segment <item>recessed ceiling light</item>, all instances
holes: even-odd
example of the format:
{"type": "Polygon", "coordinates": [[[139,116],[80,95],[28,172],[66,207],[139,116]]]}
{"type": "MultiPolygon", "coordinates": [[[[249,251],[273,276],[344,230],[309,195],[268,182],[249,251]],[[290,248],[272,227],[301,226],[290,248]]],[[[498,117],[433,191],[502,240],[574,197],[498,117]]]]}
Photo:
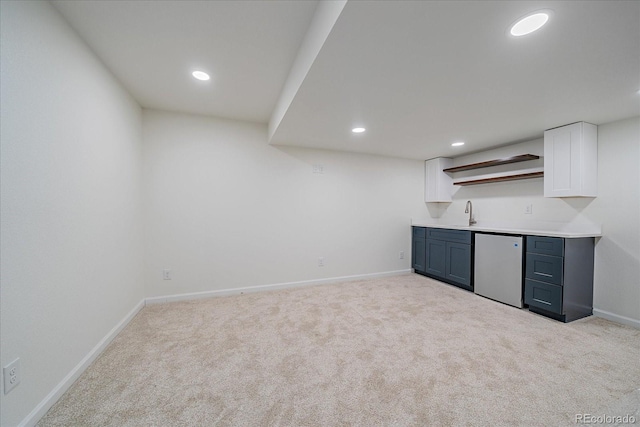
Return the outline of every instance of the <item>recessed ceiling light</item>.
{"type": "Polygon", "coordinates": [[[204,81],[208,81],[210,78],[209,74],[206,73],[202,71],[193,71],[192,74],[193,77],[199,80],[204,81]]]}
{"type": "Polygon", "coordinates": [[[550,13],[547,11],[538,11],[519,19],[516,23],[512,25],[510,30],[510,34],[517,37],[526,35],[531,33],[539,29],[546,24],[549,19],[550,13]]]}
{"type": "Polygon", "coordinates": [[[466,143],[462,142],[455,142],[451,144],[453,147],[463,146],[466,143]]]}
{"type": "Polygon", "coordinates": [[[352,131],[354,133],[361,133],[365,132],[366,129],[362,127],[355,127],[357,128],[353,128],[352,131]]]}

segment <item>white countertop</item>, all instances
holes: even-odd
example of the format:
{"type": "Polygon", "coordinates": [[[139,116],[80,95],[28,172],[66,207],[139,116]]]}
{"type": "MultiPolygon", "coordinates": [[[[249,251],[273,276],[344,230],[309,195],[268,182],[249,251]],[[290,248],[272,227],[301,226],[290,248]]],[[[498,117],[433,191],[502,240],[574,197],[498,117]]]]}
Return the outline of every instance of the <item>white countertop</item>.
{"type": "Polygon", "coordinates": [[[479,232],[487,232],[522,235],[531,235],[568,238],[597,237],[602,235],[600,225],[587,223],[568,223],[545,221],[524,221],[520,222],[514,221],[490,222],[480,221],[472,226],[465,223],[452,223],[435,219],[427,219],[425,220],[412,220],[411,225],[413,226],[465,230],[479,232]]]}

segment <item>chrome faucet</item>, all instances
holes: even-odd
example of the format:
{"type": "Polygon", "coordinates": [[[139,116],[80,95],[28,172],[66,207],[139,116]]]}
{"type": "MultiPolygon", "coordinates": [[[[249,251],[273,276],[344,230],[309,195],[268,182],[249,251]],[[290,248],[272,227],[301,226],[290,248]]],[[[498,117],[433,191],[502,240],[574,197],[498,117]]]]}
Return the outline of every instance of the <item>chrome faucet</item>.
{"type": "Polygon", "coordinates": [[[469,213],[469,226],[471,226],[477,223],[477,222],[473,217],[472,208],[472,204],[470,200],[466,203],[465,213],[469,213]]]}

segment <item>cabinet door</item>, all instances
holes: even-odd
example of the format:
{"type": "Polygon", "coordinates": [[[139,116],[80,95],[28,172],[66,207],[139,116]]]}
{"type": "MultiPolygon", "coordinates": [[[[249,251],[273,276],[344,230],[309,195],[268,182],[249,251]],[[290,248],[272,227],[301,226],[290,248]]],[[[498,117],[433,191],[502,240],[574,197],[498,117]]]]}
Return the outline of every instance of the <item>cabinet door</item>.
{"type": "Polygon", "coordinates": [[[417,237],[414,237],[413,241],[412,254],[412,266],[415,271],[420,272],[425,272],[426,250],[426,239],[417,237]]]}
{"type": "Polygon", "coordinates": [[[451,202],[452,200],[451,196],[453,189],[452,178],[442,170],[452,166],[452,160],[447,158],[437,158],[425,161],[425,202],[451,202]]]}
{"type": "Polygon", "coordinates": [[[445,277],[450,280],[466,286],[471,286],[471,245],[466,244],[447,242],[446,245],[446,273],[445,277]]]}
{"type": "Polygon", "coordinates": [[[435,276],[445,278],[445,268],[446,264],[445,260],[446,256],[446,242],[438,240],[428,239],[426,241],[426,272],[435,276]]]}
{"type": "Polygon", "coordinates": [[[597,196],[597,126],[588,123],[581,122],[545,131],[544,136],[544,197],[572,197],[576,196],[593,197],[597,196]]]}

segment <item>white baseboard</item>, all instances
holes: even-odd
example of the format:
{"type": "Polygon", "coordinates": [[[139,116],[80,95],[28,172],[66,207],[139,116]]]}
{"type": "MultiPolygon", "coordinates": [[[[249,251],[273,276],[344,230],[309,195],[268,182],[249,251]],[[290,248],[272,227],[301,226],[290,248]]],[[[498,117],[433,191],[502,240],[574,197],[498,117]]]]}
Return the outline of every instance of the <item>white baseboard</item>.
{"type": "Polygon", "coordinates": [[[53,390],[48,394],[17,427],[33,427],[59,399],[79,377],[102,352],[107,346],[129,323],[144,306],[144,298],[89,352],[53,390]]]}
{"type": "Polygon", "coordinates": [[[350,281],[383,277],[402,275],[412,273],[411,269],[402,270],[338,277],[292,282],[236,288],[200,292],[180,294],[156,297],[150,297],[146,299],[146,304],[157,304],[169,302],[182,301],[241,294],[246,293],[299,287],[350,281]]]}
{"type": "Polygon", "coordinates": [[[602,310],[597,309],[593,309],[593,315],[599,317],[615,322],[623,324],[634,327],[640,329],[640,320],[638,320],[623,316],[612,313],[602,310]]]}

